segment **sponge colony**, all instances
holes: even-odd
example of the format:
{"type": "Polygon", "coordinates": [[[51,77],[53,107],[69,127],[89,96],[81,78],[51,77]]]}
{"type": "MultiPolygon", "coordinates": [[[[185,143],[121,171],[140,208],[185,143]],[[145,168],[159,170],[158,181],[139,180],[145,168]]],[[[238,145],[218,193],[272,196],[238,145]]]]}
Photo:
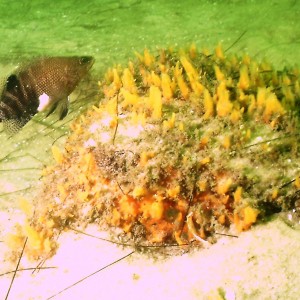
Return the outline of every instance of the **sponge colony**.
{"type": "Polygon", "coordinates": [[[225,55],[219,45],[213,55],[204,51],[200,52],[193,46],[186,51],[163,50],[155,57],[147,49],[125,68],[119,66],[109,69],[99,85],[103,95],[99,105],[94,107],[72,124],[72,132],[66,143],[64,154],[54,147],[53,151],[57,164],[45,170],[43,198],[44,203],[37,212],[31,226],[38,232],[48,232],[44,227],[51,223],[51,232],[76,224],[98,223],[101,228],[118,228],[137,244],[160,245],[188,243],[192,240],[212,240],[214,233],[233,226],[239,231],[247,230],[257,221],[267,215],[286,209],[293,208],[298,179],[300,163],[298,149],[298,111],[300,98],[299,69],[293,68],[277,71],[267,62],[258,62],[246,55],[241,58],[235,55],[225,55]]]}

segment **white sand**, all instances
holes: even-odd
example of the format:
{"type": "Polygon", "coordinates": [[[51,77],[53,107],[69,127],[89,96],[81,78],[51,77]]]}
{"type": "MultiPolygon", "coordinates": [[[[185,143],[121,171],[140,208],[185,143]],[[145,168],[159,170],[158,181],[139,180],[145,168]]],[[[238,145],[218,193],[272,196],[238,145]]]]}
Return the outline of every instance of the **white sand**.
{"type": "MultiPolygon", "coordinates": [[[[250,231],[241,234],[239,238],[232,238],[224,237],[219,242],[208,249],[204,249],[191,254],[185,254],[167,259],[156,261],[145,255],[134,253],[129,257],[101,271],[96,271],[130,253],[132,249],[122,249],[112,244],[79,234],[68,232],[63,234],[60,238],[60,247],[56,255],[45,263],[44,267],[56,266],[56,269],[41,270],[32,275],[30,271],[23,271],[18,273],[12,286],[8,299],[47,299],[92,273],[97,272],[96,274],[68,289],[53,298],[66,300],[101,299],[220,299],[218,289],[222,289],[225,293],[227,299],[299,299],[300,291],[299,287],[300,239],[299,231],[291,228],[278,219],[267,224],[258,226],[250,231]]],[[[12,274],[0,277],[0,299],[4,299],[11,281],[12,274]]],[[[8,220],[9,214],[2,213],[0,219],[7,222],[2,224],[2,232],[6,230],[12,222],[8,220]]],[[[14,265],[4,262],[0,267],[0,274],[14,269],[14,265]]],[[[28,263],[24,257],[19,268],[34,267],[37,263],[28,263]]],[[[4,243],[0,243],[0,257],[4,256],[6,249],[4,243]]],[[[89,233],[103,237],[103,235],[90,228],[89,233]]]]}

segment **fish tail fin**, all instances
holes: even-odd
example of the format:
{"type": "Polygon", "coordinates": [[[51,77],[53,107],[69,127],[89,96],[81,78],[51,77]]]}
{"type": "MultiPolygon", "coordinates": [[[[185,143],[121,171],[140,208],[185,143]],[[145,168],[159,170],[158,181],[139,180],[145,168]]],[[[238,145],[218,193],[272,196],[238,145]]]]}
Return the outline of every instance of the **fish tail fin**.
{"type": "Polygon", "coordinates": [[[4,113],[2,104],[4,103],[0,102],[0,123],[4,121],[5,119],[5,114],[4,113]]]}
{"type": "Polygon", "coordinates": [[[30,119],[28,118],[24,118],[20,119],[4,119],[3,122],[3,127],[5,132],[9,135],[13,135],[17,133],[30,119]]]}

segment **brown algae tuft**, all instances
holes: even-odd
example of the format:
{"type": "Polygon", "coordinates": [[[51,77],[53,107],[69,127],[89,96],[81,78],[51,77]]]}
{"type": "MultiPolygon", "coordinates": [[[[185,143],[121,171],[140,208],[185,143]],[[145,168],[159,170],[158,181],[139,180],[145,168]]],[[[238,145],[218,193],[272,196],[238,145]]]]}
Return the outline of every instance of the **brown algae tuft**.
{"type": "MultiPolygon", "coordinates": [[[[300,187],[299,172],[298,132],[300,95],[299,70],[291,67],[278,72],[267,62],[259,62],[246,55],[242,57],[224,53],[219,45],[213,54],[198,50],[193,45],[187,51],[161,50],[156,57],[146,50],[124,68],[119,66],[109,69],[99,85],[103,96],[99,104],[73,122],[70,135],[62,152],[56,146],[52,149],[56,164],[44,170],[43,189],[37,198],[35,211],[24,226],[19,226],[17,234],[9,237],[11,248],[21,247],[24,240],[28,236],[26,251],[31,258],[46,257],[56,252],[58,235],[64,230],[70,228],[83,228],[91,223],[98,224],[100,229],[108,230],[134,245],[181,245],[196,241],[193,245],[215,242],[215,232],[238,232],[249,229],[253,224],[271,214],[295,208],[296,194],[300,187]]],[[[24,210],[31,210],[23,203],[24,210]]]]}

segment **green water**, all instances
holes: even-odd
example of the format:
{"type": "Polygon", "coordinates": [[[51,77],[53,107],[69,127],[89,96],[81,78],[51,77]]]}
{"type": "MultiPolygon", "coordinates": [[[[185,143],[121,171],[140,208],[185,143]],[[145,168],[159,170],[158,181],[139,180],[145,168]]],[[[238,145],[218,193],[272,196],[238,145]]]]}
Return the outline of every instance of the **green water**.
{"type": "Polygon", "coordinates": [[[156,0],[144,1],[134,0],[112,1],[89,1],[85,3],[78,1],[39,1],[35,0],[14,2],[0,1],[1,39],[1,63],[10,63],[11,58],[28,57],[39,55],[55,55],[92,54],[97,58],[96,69],[106,68],[109,64],[126,60],[134,50],[140,50],[146,47],[153,49],[157,47],[175,45],[184,46],[192,42],[200,46],[213,47],[220,41],[229,46],[242,32],[247,31],[246,35],[232,50],[237,51],[244,50],[254,55],[267,56],[276,64],[291,63],[299,60],[299,1],[295,0],[275,1],[197,1],[193,0],[179,1],[162,1],[156,0]]]}

